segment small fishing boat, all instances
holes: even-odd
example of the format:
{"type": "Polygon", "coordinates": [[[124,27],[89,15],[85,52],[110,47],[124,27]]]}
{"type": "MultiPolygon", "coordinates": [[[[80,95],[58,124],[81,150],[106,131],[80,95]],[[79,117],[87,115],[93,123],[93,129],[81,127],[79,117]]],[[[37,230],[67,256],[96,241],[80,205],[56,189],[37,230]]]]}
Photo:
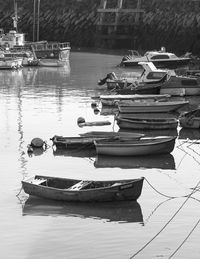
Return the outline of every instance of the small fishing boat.
{"type": "Polygon", "coordinates": [[[102,104],[102,105],[109,106],[116,106],[118,101],[142,101],[147,100],[149,101],[164,100],[168,99],[171,96],[169,95],[154,95],[148,94],[150,95],[132,94],[134,95],[100,95],[99,98],[102,104]]]}
{"type": "Polygon", "coordinates": [[[98,138],[112,138],[135,139],[141,139],[139,138],[144,137],[144,134],[139,133],[127,132],[121,132],[105,131],[92,131],[88,132],[80,134],[81,137],[85,137],[98,138]]]}
{"type": "Polygon", "coordinates": [[[144,178],[133,179],[129,180],[115,180],[109,181],[95,180],[79,180],[63,178],[37,175],[22,181],[22,185],[24,192],[30,195],[54,200],[70,201],[83,202],[96,202],[115,201],[132,200],[136,200],[140,197],[143,185],[144,178]]]}
{"type": "Polygon", "coordinates": [[[5,56],[2,52],[0,55],[0,69],[17,69],[22,67],[22,58],[14,57],[5,57],[5,56]]]}
{"type": "Polygon", "coordinates": [[[185,113],[181,115],[179,119],[180,121],[180,126],[184,128],[188,128],[199,129],[200,127],[200,108],[193,110],[185,113]]]}
{"type": "Polygon", "coordinates": [[[118,108],[121,113],[155,113],[170,112],[175,111],[181,108],[190,102],[186,101],[161,101],[149,102],[145,101],[147,102],[134,102],[127,104],[120,104],[120,102],[118,102],[118,108]]]}
{"type": "Polygon", "coordinates": [[[116,117],[117,125],[118,125],[120,129],[161,129],[173,129],[177,128],[178,124],[178,120],[175,118],[134,118],[128,119],[126,118],[116,117]]]}
{"type": "Polygon", "coordinates": [[[112,132],[108,132],[92,131],[82,134],[79,135],[81,136],[74,137],[70,137],[56,136],[58,135],[53,136],[50,140],[52,140],[54,146],[55,144],[56,148],[59,148],[76,149],[76,148],[80,150],[80,148],[83,149],[87,149],[94,148],[94,140],[103,139],[121,138],[126,139],[138,139],[144,136],[144,134],[136,133],[130,133],[112,132]]]}
{"type": "Polygon", "coordinates": [[[172,152],[174,148],[176,137],[172,137],[164,136],[166,137],[145,138],[145,137],[138,140],[96,140],[94,141],[96,149],[98,155],[122,156],[131,156],[148,155],[163,154],[172,152]]]}
{"type": "Polygon", "coordinates": [[[137,77],[134,76],[130,77],[118,78],[115,74],[114,72],[107,74],[106,78],[102,79],[99,84],[107,83],[107,89],[110,90],[114,90],[118,92],[122,92],[122,94],[126,94],[126,90],[128,95],[130,91],[133,94],[159,94],[159,88],[161,84],[167,80],[167,77],[168,71],[164,70],[157,69],[152,62],[139,62],[140,66],[142,66],[143,70],[141,74],[137,77]]]}
{"type": "Polygon", "coordinates": [[[179,57],[174,54],[175,53],[166,52],[166,48],[162,47],[161,50],[149,51],[146,52],[143,56],[136,51],[134,50],[129,50],[129,53],[122,58],[121,65],[126,67],[133,66],[138,66],[140,62],[151,62],[158,68],[165,68],[174,69],[188,65],[191,59],[191,58],[187,56],[179,57]]]}

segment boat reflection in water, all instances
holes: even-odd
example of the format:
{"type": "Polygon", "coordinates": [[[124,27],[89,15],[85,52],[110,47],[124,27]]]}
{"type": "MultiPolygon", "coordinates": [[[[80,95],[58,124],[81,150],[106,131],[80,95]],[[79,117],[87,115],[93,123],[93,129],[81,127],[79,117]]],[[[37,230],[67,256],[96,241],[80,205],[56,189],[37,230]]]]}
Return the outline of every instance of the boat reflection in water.
{"type": "Polygon", "coordinates": [[[96,152],[95,148],[87,149],[79,148],[81,149],[67,149],[69,150],[61,149],[53,149],[53,155],[56,156],[60,156],[77,157],[96,157],[96,152]]]}
{"type": "Polygon", "coordinates": [[[185,139],[195,140],[199,140],[200,138],[200,130],[198,129],[191,129],[181,128],[181,131],[180,129],[178,139],[182,139],[187,140],[185,139]]]}
{"type": "Polygon", "coordinates": [[[68,202],[54,201],[46,199],[42,199],[35,197],[29,197],[26,201],[23,207],[23,216],[29,215],[34,216],[61,216],[70,217],[91,218],[108,222],[112,222],[125,223],[132,222],[143,223],[143,217],[141,208],[139,203],[135,201],[106,202],[96,203],[84,203],[68,202]]]}
{"type": "Polygon", "coordinates": [[[154,168],[165,169],[174,170],[175,168],[175,163],[174,158],[172,154],[162,154],[164,155],[154,156],[146,156],[134,157],[130,156],[124,157],[108,156],[98,155],[93,165],[97,168],[112,168],[116,167],[124,169],[137,168],[154,168]]]}

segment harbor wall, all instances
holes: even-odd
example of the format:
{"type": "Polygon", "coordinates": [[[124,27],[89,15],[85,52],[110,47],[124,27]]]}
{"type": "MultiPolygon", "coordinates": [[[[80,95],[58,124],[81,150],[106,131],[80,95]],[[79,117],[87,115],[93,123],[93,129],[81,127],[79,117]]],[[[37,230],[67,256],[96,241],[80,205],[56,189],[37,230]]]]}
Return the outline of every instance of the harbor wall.
{"type": "MultiPolygon", "coordinates": [[[[186,0],[150,0],[152,1],[141,0],[141,8],[145,11],[140,15],[138,24],[134,23],[134,14],[125,14],[120,25],[123,29],[124,38],[122,42],[115,38],[115,44],[110,45],[100,44],[100,47],[109,48],[135,48],[140,50],[157,49],[164,45],[167,50],[174,51],[180,54],[190,50],[195,54],[200,54],[200,1],[186,0]],[[130,25],[123,25],[123,20],[127,22],[130,25]],[[130,41],[130,34],[132,38],[130,41]]],[[[96,27],[99,17],[97,10],[100,6],[100,0],[44,0],[40,2],[40,14],[39,30],[40,40],[63,41],[70,41],[73,47],[86,47],[90,48],[95,46],[98,40],[96,32],[96,27]]],[[[18,25],[19,31],[25,32],[27,40],[32,40],[33,36],[33,0],[24,1],[18,0],[18,13],[19,17],[18,25]]],[[[4,28],[5,31],[12,29],[12,17],[14,13],[12,0],[6,1],[0,0],[1,7],[0,14],[0,28],[4,28]]],[[[131,9],[137,4],[137,0],[123,0],[124,9],[131,3],[131,9]]],[[[111,7],[115,5],[118,0],[107,0],[111,7]]]]}

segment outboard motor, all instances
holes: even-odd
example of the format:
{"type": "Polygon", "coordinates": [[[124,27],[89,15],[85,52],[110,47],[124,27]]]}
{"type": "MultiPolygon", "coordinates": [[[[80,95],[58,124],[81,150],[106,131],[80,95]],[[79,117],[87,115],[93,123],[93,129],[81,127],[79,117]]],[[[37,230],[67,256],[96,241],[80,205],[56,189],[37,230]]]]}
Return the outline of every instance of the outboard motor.
{"type": "Polygon", "coordinates": [[[115,73],[113,72],[109,73],[108,73],[105,78],[101,79],[98,81],[98,85],[104,85],[105,84],[107,79],[111,79],[112,80],[117,79],[117,77],[115,73]]]}

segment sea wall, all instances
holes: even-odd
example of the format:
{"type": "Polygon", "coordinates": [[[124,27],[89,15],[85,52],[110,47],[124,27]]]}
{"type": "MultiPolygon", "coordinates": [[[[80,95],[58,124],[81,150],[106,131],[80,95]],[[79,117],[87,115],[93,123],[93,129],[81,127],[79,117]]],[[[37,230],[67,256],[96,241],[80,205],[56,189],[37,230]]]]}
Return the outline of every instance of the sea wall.
{"type": "MultiPolygon", "coordinates": [[[[124,48],[128,47],[146,50],[147,49],[157,49],[164,45],[169,50],[174,51],[181,54],[187,51],[193,51],[194,54],[200,54],[200,1],[184,0],[142,0],[141,8],[145,11],[140,17],[138,25],[134,24],[134,18],[129,13],[123,18],[130,23],[133,37],[134,37],[134,45],[128,42],[124,48]]],[[[97,9],[100,7],[100,0],[44,0],[40,2],[40,19],[39,28],[40,40],[47,40],[70,41],[73,47],[94,47],[97,38],[95,34],[98,17],[97,9]]],[[[19,30],[25,32],[28,40],[32,40],[33,30],[33,0],[17,0],[19,20],[18,25],[19,30]]],[[[12,17],[14,13],[13,8],[13,0],[4,1],[0,0],[1,8],[0,15],[0,27],[7,31],[12,28],[12,17]]],[[[131,9],[137,4],[137,0],[123,0],[124,9],[129,7],[131,2],[131,9]]],[[[115,5],[118,0],[108,0],[108,5],[115,5]]],[[[120,47],[116,43],[115,47],[120,47]]],[[[130,32],[126,33],[130,36],[130,32]]]]}

